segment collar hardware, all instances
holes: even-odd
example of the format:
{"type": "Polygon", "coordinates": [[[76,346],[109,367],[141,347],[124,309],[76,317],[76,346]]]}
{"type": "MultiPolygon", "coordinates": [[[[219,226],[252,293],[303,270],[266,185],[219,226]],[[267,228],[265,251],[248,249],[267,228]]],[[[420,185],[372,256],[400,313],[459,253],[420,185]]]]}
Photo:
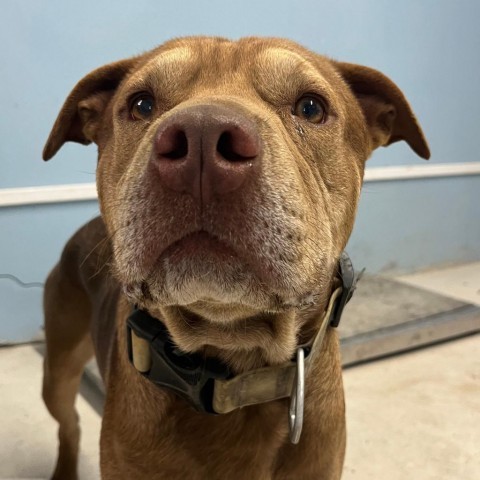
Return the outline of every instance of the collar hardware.
{"type": "Polygon", "coordinates": [[[338,327],[344,309],[346,305],[352,297],[356,288],[357,283],[361,278],[365,270],[364,268],[357,274],[354,269],[352,262],[345,250],[340,257],[338,266],[339,270],[339,274],[342,284],[342,293],[333,311],[332,318],[330,324],[334,328],[338,327]]]}
{"type": "Polygon", "coordinates": [[[296,359],[296,370],[291,395],[289,411],[289,422],[290,440],[292,444],[298,444],[301,435],[303,424],[304,403],[305,383],[305,372],[304,361],[305,353],[303,348],[299,347],[297,350],[296,359]]]}
{"type": "Polygon", "coordinates": [[[215,414],[212,404],[214,382],[218,379],[226,379],[230,377],[230,369],[215,358],[205,358],[198,354],[187,354],[180,351],[172,341],[166,327],[158,320],[152,317],[145,311],[136,309],[127,320],[127,335],[128,353],[130,361],[141,374],[158,386],[170,389],[186,400],[198,411],[215,414]]]}

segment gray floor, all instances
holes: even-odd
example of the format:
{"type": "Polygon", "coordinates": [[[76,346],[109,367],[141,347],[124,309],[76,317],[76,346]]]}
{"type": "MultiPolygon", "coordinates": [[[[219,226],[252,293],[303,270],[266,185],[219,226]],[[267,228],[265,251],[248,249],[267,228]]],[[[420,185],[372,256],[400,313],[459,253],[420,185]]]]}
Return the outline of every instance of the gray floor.
{"type": "MultiPolygon", "coordinates": [[[[0,479],[14,479],[49,478],[53,470],[56,451],[56,425],[50,417],[41,400],[41,383],[42,357],[37,348],[30,345],[13,347],[4,347],[0,349],[0,406],[1,418],[0,441],[0,479]]],[[[92,480],[99,478],[98,467],[98,440],[100,433],[100,417],[83,396],[77,396],[77,404],[81,419],[83,435],[82,440],[82,452],[80,460],[81,479],[92,480]]]]}
{"type": "MultiPolygon", "coordinates": [[[[480,478],[480,428],[480,336],[476,335],[347,369],[344,374],[347,401],[348,445],[344,480],[401,479],[430,480],[476,480],[480,478]]],[[[40,399],[42,355],[37,346],[26,345],[0,348],[0,410],[1,414],[0,445],[0,479],[48,478],[55,460],[56,430],[40,399]]],[[[467,304],[480,305],[480,263],[454,269],[432,272],[396,279],[408,285],[430,290],[437,294],[452,296],[442,308],[467,304]]],[[[98,478],[98,446],[101,397],[97,391],[84,384],[78,403],[83,432],[80,471],[82,479],[94,480],[98,478]]],[[[388,313],[389,303],[386,296],[383,318],[387,322],[392,322],[395,311],[388,313]]],[[[342,320],[346,330],[359,327],[351,324],[356,318],[342,320]]],[[[403,311],[433,315],[437,313],[416,308],[403,311]]],[[[370,326],[366,325],[366,330],[350,330],[345,336],[365,333],[370,326]]]]}
{"type": "Polygon", "coordinates": [[[344,375],[347,402],[348,446],[344,480],[386,479],[391,480],[478,480],[480,476],[480,335],[466,338],[380,361],[347,370],[344,375]]]}

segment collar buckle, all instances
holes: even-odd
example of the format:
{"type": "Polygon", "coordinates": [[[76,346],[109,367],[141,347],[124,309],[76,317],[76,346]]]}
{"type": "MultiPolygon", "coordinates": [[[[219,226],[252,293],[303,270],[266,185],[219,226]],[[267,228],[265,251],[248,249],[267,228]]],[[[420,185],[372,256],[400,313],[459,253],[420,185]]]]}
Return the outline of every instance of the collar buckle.
{"type": "Polygon", "coordinates": [[[197,410],[201,412],[216,414],[212,404],[214,385],[216,379],[226,379],[230,377],[230,371],[228,367],[215,358],[206,358],[198,354],[186,354],[180,351],[172,341],[166,328],[160,321],[151,317],[147,312],[135,309],[127,321],[127,339],[129,360],[142,375],[158,386],[168,388],[183,398],[197,410]]]}

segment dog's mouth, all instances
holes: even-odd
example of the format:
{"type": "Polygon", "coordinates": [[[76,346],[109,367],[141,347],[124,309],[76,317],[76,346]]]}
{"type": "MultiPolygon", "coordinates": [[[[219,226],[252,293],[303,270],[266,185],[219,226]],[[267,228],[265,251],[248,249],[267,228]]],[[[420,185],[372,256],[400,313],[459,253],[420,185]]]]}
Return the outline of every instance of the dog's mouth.
{"type": "Polygon", "coordinates": [[[257,281],[265,285],[271,285],[275,275],[274,268],[268,258],[265,258],[258,250],[242,248],[241,244],[221,238],[204,229],[200,229],[185,236],[171,244],[160,253],[152,271],[154,277],[159,270],[182,271],[185,276],[202,276],[221,279],[226,273],[230,280],[241,282],[242,278],[247,274],[255,277],[257,281]]]}
{"type": "Polygon", "coordinates": [[[156,259],[151,260],[142,280],[133,282],[124,282],[124,291],[131,300],[137,304],[187,305],[200,301],[207,301],[212,304],[241,303],[242,297],[249,295],[252,285],[258,281],[257,276],[249,264],[245,255],[232,245],[205,230],[201,229],[196,231],[188,233],[157,253],[156,259]],[[252,277],[257,277],[257,281],[252,281],[252,277]]]}
{"type": "Polygon", "coordinates": [[[260,251],[242,250],[241,246],[229,242],[203,229],[189,233],[175,241],[158,253],[142,280],[134,282],[124,282],[124,291],[133,303],[147,307],[160,304],[167,305],[191,305],[206,302],[212,306],[242,305],[254,308],[260,307],[272,311],[283,311],[291,307],[301,308],[307,304],[315,303],[311,291],[300,294],[293,291],[287,294],[277,292],[275,286],[277,274],[268,259],[262,257],[260,251]]]}
{"type": "Polygon", "coordinates": [[[233,248],[205,230],[199,230],[183,237],[167,247],[160,255],[157,263],[167,261],[172,264],[189,260],[193,262],[198,261],[206,261],[211,257],[221,261],[231,261],[238,259],[238,255],[233,248]]]}

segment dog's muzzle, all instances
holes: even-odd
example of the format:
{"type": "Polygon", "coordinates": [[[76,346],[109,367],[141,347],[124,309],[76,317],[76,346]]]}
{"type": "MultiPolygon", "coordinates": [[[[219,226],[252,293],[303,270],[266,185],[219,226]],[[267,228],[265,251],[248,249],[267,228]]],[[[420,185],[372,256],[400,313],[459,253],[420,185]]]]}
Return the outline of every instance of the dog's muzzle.
{"type": "Polygon", "coordinates": [[[283,398],[291,397],[289,414],[290,439],[295,445],[299,441],[302,429],[305,382],[315,358],[319,355],[327,327],[337,327],[345,306],[352,296],[361,275],[356,275],[349,256],[344,251],[339,262],[339,272],[342,285],[333,292],[317,333],[311,342],[297,347],[295,357],[287,363],[277,366],[259,368],[234,376],[228,366],[214,358],[206,358],[202,355],[182,352],[173,342],[164,324],[143,310],[135,309],[127,320],[127,338],[129,359],[138,372],[158,386],[172,391],[183,398],[198,411],[213,414],[224,414],[245,406],[264,403],[283,398]]]}

